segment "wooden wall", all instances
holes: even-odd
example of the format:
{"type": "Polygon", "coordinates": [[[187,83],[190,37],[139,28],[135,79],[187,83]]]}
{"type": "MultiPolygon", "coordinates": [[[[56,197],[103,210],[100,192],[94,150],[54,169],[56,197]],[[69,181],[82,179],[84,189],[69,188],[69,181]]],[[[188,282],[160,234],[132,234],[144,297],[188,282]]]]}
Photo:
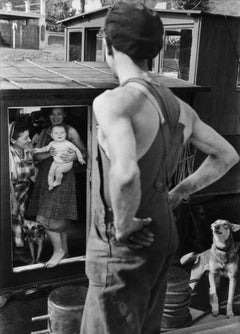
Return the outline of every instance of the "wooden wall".
{"type": "MultiPolygon", "coordinates": [[[[200,93],[196,96],[195,103],[195,108],[202,119],[214,128],[226,138],[235,148],[240,155],[240,88],[236,88],[236,81],[238,62],[232,42],[236,46],[240,55],[240,18],[208,15],[202,15],[199,55],[198,61],[197,84],[204,86],[211,86],[211,93],[200,93]]],[[[219,181],[215,183],[201,192],[203,194],[223,194],[240,193],[240,163],[238,163],[230,172],[219,181]]],[[[196,168],[200,163],[204,157],[198,152],[196,162],[196,168]]]]}
{"type": "MultiPolygon", "coordinates": [[[[27,49],[39,49],[39,28],[37,24],[30,23],[28,24],[27,25],[20,21],[18,21],[15,30],[15,46],[16,48],[27,49]]],[[[12,22],[8,22],[6,23],[0,22],[0,46],[13,47],[13,37],[12,22]]]]}
{"type": "Polygon", "coordinates": [[[205,120],[223,135],[240,135],[240,119],[239,115],[240,101],[240,88],[236,89],[236,84],[237,66],[238,62],[235,51],[233,47],[232,40],[238,49],[239,57],[240,55],[240,18],[208,15],[203,15],[202,19],[200,43],[197,76],[197,84],[204,86],[212,86],[212,92],[206,96],[199,95],[196,100],[196,109],[202,117],[205,120]]]}

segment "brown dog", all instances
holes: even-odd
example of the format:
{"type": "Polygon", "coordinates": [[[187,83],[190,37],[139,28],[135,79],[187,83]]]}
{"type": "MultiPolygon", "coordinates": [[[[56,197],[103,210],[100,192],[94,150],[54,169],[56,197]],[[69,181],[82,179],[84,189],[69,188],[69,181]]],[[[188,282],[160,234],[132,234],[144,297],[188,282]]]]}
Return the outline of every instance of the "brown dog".
{"type": "Polygon", "coordinates": [[[39,262],[43,247],[43,243],[45,236],[44,228],[37,222],[30,220],[25,219],[23,225],[23,230],[25,238],[28,242],[29,247],[32,259],[31,265],[32,264],[37,263],[39,262]],[[35,258],[35,255],[35,244],[37,247],[37,254],[35,258]]]}
{"type": "Polygon", "coordinates": [[[217,316],[219,312],[219,306],[217,294],[217,287],[219,278],[223,275],[229,278],[229,282],[228,297],[226,315],[228,317],[232,317],[234,316],[232,308],[233,306],[233,299],[236,287],[236,277],[238,272],[239,258],[238,253],[239,245],[234,241],[233,232],[240,230],[240,225],[231,224],[229,221],[218,219],[211,226],[213,237],[213,243],[210,249],[199,254],[191,253],[187,254],[181,258],[181,263],[185,264],[195,259],[195,261],[191,271],[190,285],[193,290],[197,283],[197,282],[205,271],[209,270],[209,282],[210,288],[209,292],[210,296],[210,303],[213,315],[217,316]]]}

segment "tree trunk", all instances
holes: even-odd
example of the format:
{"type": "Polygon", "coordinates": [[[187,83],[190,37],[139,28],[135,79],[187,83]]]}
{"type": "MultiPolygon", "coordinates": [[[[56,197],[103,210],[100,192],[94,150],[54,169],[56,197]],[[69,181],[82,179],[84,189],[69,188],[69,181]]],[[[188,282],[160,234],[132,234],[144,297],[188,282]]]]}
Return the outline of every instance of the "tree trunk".
{"type": "Polygon", "coordinates": [[[85,12],[85,0],[80,0],[80,12],[83,13],[85,12]]]}

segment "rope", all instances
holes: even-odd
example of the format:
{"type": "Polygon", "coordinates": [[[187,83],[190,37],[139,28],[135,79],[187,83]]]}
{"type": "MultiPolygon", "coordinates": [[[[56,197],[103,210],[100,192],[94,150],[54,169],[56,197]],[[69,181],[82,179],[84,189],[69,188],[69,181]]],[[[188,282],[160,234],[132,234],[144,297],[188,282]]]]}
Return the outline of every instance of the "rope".
{"type": "Polygon", "coordinates": [[[197,149],[195,147],[193,153],[191,150],[190,144],[188,141],[187,143],[184,147],[181,158],[180,159],[178,163],[177,171],[175,172],[174,179],[175,184],[179,184],[185,178],[193,173],[194,167],[195,157],[197,149]]]}

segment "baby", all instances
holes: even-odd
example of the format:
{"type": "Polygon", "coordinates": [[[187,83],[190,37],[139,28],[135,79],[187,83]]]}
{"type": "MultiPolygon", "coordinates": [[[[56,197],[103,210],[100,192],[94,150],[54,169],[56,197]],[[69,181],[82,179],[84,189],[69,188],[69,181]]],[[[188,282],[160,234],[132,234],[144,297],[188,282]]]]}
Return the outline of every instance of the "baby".
{"type": "Polygon", "coordinates": [[[85,160],[84,160],[80,150],[71,142],[66,139],[67,133],[64,125],[52,125],[51,136],[53,140],[48,145],[41,148],[34,148],[33,150],[34,154],[48,152],[52,149],[54,149],[55,153],[53,157],[53,161],[50,168],[48,175],[48,182],[49,190],[51,190],[56,186],[60,185],[63,177],[63,173],[68,172],[73,167],[73,162],[66,162],[62,159],[61,155],[69,149],[73,150],[76,154],[78,159],[81,164],[85,164],[85,160]]]}

